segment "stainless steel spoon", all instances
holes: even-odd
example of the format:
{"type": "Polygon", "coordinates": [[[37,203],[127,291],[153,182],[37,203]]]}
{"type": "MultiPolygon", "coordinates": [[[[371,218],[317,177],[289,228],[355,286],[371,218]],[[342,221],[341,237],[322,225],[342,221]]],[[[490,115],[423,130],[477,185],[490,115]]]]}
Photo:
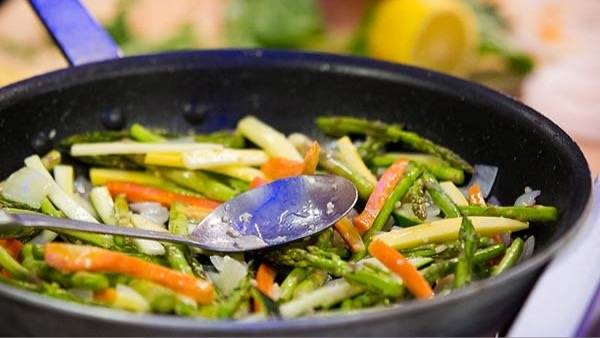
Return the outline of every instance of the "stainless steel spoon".
{"type": "Polygon", "coordinates": [[[0,234],[28,227],[55,230],[70,230],[118,235],[186,244],[208,250],[220,252],[239,252],[262,249],[295,241],[315,234],[331,226],[350,211],[357,200],[357,190],[351,182],[339,176],[327,175],[301,176],[282,179],[244,193],[218,207],[191,231],[190,236],[182,236],[165,232],[153,231],[95,223],[84,222],[35,214],[21,214],[0,212],[0,234]]]}

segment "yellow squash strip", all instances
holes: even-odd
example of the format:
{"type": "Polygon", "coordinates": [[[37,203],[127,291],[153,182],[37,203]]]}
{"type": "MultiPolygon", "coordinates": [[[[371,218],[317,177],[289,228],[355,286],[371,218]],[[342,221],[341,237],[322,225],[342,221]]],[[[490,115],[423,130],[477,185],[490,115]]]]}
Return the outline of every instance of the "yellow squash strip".
{"type": "Polygon", "coordinates": [[[339,160],[341,161],[353,170],[357,172],[368,180],[373,184],[377,184],[377,179],[373,174],[367,167],[360,156],[356,148],[352,143],[348,136],[344,136],[336,141],[336,145],[337,147],[339,160]]]}
{"type": "MultiPolygon", "coordinates": [[[[445,219],[425,224],[417,225],[412,227],[395,230],[375,236],[375,238],[380,240],[396,249],[407,249],[430,243],[438,243],[455,240],[457,240],[462,218],[457,218],[445,219]]],[[[490,236],[502,233],[509,233],[526,229],[528,228],[528,223],[500,217],[469,217],[473,224],[478,234],[482,236],[490,236]]]]}
{"type": "Polygon", "coordinates": [[[138,171],[134,171],[115,169],[91,168],[89,172],[91,183],[95,186],[105,185],[107,183],[111,181],[120,181],[151,185],[159,185],[164,182],[162,179],[149,173],[138,171]]]}
{"type": "Polygon", "coordinates": [[[456,205],[461,206],[466,206],[470,204],[468,202],[462,193],[456,186],[453,182],[447,181],[443,181],[445,182],[440,182],[440,185],[442,189],[450,198],[456,205]]]}
{"type": "Polygon", "coordinates": [[[210,149],[221,149],[225,148],[221,144],[203,143],[149,143],[127,142],[105,142],[101,143],[92,143],[74,144],[71,148],[71,156],[78,156],[110,155],[123,154],[144,154],[152,152],[155,153],[176,153],[199,150],[210,149]]]}
{"type": "Polygon", "coordinates": [[[181,153],[147,153],[144,159],[144,164],[155,165],[166,166],[170,167],[185,168],[185,163],[184,165],[183,157],[181,153]]]}
{"type": "Polygon", "coordinates": [[[210,168],[206,169],[209,171],[221,174],[239,179],[245,181],[249,182],[253,181],[257,176],[263,179],[266,178],[263,172],[258,169],[251,167],[247,166],[229,165],[231,166],[226,166],[210,168]]]}

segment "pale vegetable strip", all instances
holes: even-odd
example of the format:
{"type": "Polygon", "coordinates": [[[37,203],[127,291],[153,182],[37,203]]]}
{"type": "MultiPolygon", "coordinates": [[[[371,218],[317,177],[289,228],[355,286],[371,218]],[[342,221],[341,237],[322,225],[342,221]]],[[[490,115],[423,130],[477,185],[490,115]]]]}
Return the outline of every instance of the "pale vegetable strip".
{"type": "Polygon", "coordinates": [[[114,203],[109,191],[105,186],[100,187],[95,187],[91,190],[89,195],[92,203],[103,223],[113,225],[117,224],[117,222],[114,211],[114,203]]]}
{"type": "Polygon", "coordinates": [[[364,177],[373,184],[377,184],[377,179],[364,163],[358,152],[356,148],[352,143],[348,136],[344,136],[336,141],[338,159],[343,163],[347,165],[350,169],[358,173],[364,177]]]}
{"type": "Polygon", "coordinates": [[[264,179],[266,178],[264,174],[258,169],[251,167],[247,166],[235,165],[230,165],[226,166],[223,166],[208,168],[205,170],[212,172],[218,173],[224,175],[236,178],[244,181],[251,182],[257,177],[264,179]]]}
{"type": "Polygon", "coordinates": [[[452,201],[452,202],[458,206],[465,206],[469,205],[469,204],[462,192],[456,186],[453,182],[447,181],[443,181],[445,182],[440,182],[439,184],[442,189],[446,194],[452,201]]]}
{"type": "MultiPolygon", "coordinates": [[[[460,227],[462,221],[462,217],[456,218],[445,219],[433,222],[395,230],[375,236],[374,240],[380,240],[397,249],[409,249],[420,245],[432,243],[440,243],[455,240],[457,240],[460,227]]],[[[520,221],[499,217],[483,217],[474,216],[469,218],[472,222],[478,235],[483,236],[491,236],[503,233],[509,233],[526,229],[528,228],[528,224],[520,221]]]]}
{"type": "Polygon", "coordinates": [[[268,156],[264,151],[255,149],[231,149],[225,148],[223,149],[205,149],[186,152],[182,153],[183,162],[186,168],[193,169],[206,169],[231,165],[254,166],[259,166],[263,164],[268,160],[268,156]]]}
{"type": "Polygon", "coordinates": [[[253,116],[248,116],[238,121],[238,129],[242,134],[245,137],[263,149],[270,157],[282,157],[290,160],[299,161],[303,161],[302,156],[283,134],[253,116]]]}
{"type": "Polygon", "coordinates": [[[66,165],[58,165],[53,168],[54,178],[56,182],[69,196],[73,196],[74,192],[74,171],[72,166],[66,165]]]}
{"type": "Polygon", "coordinates": [[[132,154],[161,153],[176,153],[199,150],[212,149],[223,149],[223,145],[208,143],[149,143],[127,142],[100,142],[98,143],[88,143],[74,144],[71,148],[71,156],[77,156],[117,155],[132,154]]]}

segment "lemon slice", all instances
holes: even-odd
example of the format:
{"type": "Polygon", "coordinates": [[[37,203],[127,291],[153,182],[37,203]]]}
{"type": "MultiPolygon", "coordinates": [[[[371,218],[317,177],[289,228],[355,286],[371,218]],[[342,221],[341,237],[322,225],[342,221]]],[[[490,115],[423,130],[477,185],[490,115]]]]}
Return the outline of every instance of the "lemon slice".
{"type": "Polygon", "coordinates": [[[473,63],[478,42],[478,31],[475,17],[466,4],[459,0],[384,0],[375,10],[373,20],[368,35],[368,52],[370,56],[396,62],[409,64],[432,69],[456,75],[467,75],[473,63]]]}

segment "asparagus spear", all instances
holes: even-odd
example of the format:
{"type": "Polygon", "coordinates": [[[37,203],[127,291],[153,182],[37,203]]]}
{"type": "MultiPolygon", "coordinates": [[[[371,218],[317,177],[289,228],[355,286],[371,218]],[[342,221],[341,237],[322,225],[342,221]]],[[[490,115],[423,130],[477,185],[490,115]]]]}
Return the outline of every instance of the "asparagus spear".
{"type": "Polygon", "coordinates": [[[161,313],[170,313],[174,311],[178,298],[176,294],[171,290],[155,283],[146,280],[138,279],[133,279],[127,284],[145,298],[148,302],[153,311],[161,313]]]}
{"type": "Polygon", "coordinates": [[[326,151],[322,150],[320,154],[319,165],[329,172],[336,175],[341,176],[351,181],[356,187],[359,193],[359,197],[364,200],[368,199],[371,193],[374,188],[373,184],[361,175],[353,171],[339,161],[335,159],[333,155],[326,151]]]}
{"type": "Polygon", "coordinates": [[[245,148],[245,140],[243,136],[238,132],[222,131],[212,133],[208,134],[199,134],[194,136],[194,140],[197,142],[206,143],[214,143],[221,144],[226,147],[231,148],[245,148]]]}
{"type": "Polygon", "coordinates": [[[74,144],[83,143],[108,142],[115,141],[125,138],[129,136],[129,131],[92,131],[78,134],[75,134],[63,139],[60,143],[61,146],[66,148],[70,147],[74,144]]]}
{"type": "Polygon", "coordinates": [[[282,283],[280,287],[280,299],[283,301],[287,301],[291,299],[294,294],[295,290],[298,286],[306,277],[310,273],[310,269],[296,267],[290,271],[282,283]]]}
{"type": "Polygon", "coordinates": [[[412,132],[403,130],[401,125],[395,124],[387,124],[380,121],[371,121],[363,119],[345,116],[332,116],[330,117],[320,117],[316,119],[316,124],[321,130],[327,134],[338,136],[342,136],[348,134],[356,134],[371,135],[377,137],[384,138],[394,142],[402,142],[418,151],[437,156],[454,166],[470,173],[474,172],[473,167],[458,155],[449,149],[435,143],[412,132]]]}
{"type": "Polygon", "coordinates": [[[309,273],[303,281],[299,283],[295,290],[294,289],[293,298],[301,297],[300,296],[312,291],[324,285],[327,281],[329,276],[327,272],[322,270],[314,270],[309,273]]]}
{"type": "Polygon", "coordinates": [[[491,206],[470,205],[466,206],[460,206],[458,207],[461,213],[466,216],[494,216],[510,218],[522,221],[541,222],[555,221],[558,217],[558,212],[555,207],[539,205],[529,206],[491,206]]]}
{"type": "MultiPolygon", "coordinates": [[[[187,274],[194,275],[186,257],[189,254],[186,247],[181,245],[176,245],[168,243],[162,243],[166,250],[166,257],[171,267],[176,270],[183,272],[187,274]]],[[[175,203],[171,206],[170,211],[168,227],[169,231],[176,234],[187,235],[188,219],[184,212],[184,206],[178,203],[175,203]]]]}
{"type": "Polygon", "coordinates": [[[31,273],[28,269],[23,266],[11,256],[7,250],[4,247],[0,246],[0,266],[9,272],[11,275],[20,280],[27,281],[31,282],[36,280],[35,275],[31,273]]]}
{"type": "Polygon", "coordinates": [[[305,249],[307,250],[296,248],[272,252],[269,258],[275,263],[297,267],[320,269],[326,271],[332,275],[339,277],[343,277],[352,284],[359,286],[376,293],[380,293],[393,298],[397,298],[402,296],[404,292],[404,288],[401,283],[390,274],[382,271],[376,270],[368,266],[360,266],[344,261],[338,256],[320,249],[313,246],[309,246],[305,249]]]}
{"type": "Polygon", "coordinates": [[[368,134],[364,141],[358,147],[358,151],[363,160],[370,163],[372,159],[376,157],[379,152],[385,147],[386,143],[385,141],[379,138],[374,137],[368,134]]]}
{"type": "Polygon", "coordinates": [[[412,210],[415,215],[421,220],[425,220],[427,218],[426,203],[427,201],[425,197],[424,184],[422,179],[417,179],[408,191],[406,199],[412,204],[412,210]]]}
{"type": "Polygon", "coordinates": [[[340,306],[341,310],[353,310],[365,308],[373,306],[379,303],[387,303],[390,301],[382,295],[369,292],[365,292],[353,298],[345,300],[340,306]]]}
{"type": "Polygon", "coordinates": [[[96,156],[80,156],[76,159],[88,165],[94,166],[105,167],[116,169],[126,169],[133,170],[142,168],[142,166],[134,161],[130,158],[126,156],[112,155],[100,155],[96,156]]]}
{"type": "Polygon", "coordinates": [[[235,191],[226,185],[218,181],[205,173],[198,171],[185,170],[165,168],[157,170],[161,176],[176,183],[199,193],[210,199],[221,201],[226,201],[236,196],[236,191],[235,191]]]}
{"type": "Polygon", "coordinates": [[[73,273],[70,277],[70,287],[77,288],[87,289],[92,290],[100,290],[108,288],[110,285],[109,279],[103,274],[99,273],[94,273],[82,271],[73,273]]]}
{"type": "Polygon", "coordinates": [[[456,265],[453,283],[454,288],[460,288],[467,284],[471,281],[471,277],[473,266],[473,258],[474,254],[477,249],[478,237],[472,222],[464,215],[459,233],[459,235],[461,246],[461,252],[458,258],[458,262],[456,265]]]}
{"type": "Polygon", "coordinates": [[[239,286],[234,290],[224,299],[217,305],[217,316],[220,318],[231,318],[238,310],[243,303],[249,299],[250,295],[250,290],[252,286],[250,278],[246,277],[241,282],[239,286]]]}
{"type": "Polygon", "coordinates": [[[516,238],[507,249],[505,254],[501,261],[492,269],[491,275],[496,276],[504,272],[510,268],[515,265],[522,253],[524,245],[524,241],[520,238],[516,238]]]}
{"type": "Polygon", "coordinates": [[[433,175],[429,172],[425,172],[422,177],[426,188],[432,198],[434,202],[441,210],[444,214],[446,218],[451,218],[460,217],[461,215],[460,211],[447,194],[443,190],[433,175]]]}
{"type": "Polygon", "coordinates": [[[154,142],[163,142],[167,140],[164,137],[152,131],[137,123],[134,123],[129,130],[129,136],[133,139],[139,142],[153,143],[154,142]]]}
{"type": "MultiPolygon", "coordinates": [[[[403,198],[410,188],[423,172],[421,168],[410,161],[405,172],[404,177],[400,180],[380,211],[371,227],[363,236],[363,241],[366,247],[367,247],[376,233],[381,231],[388,220],[397,202],[403,198]]],[[[358,253],[353,256],[353,260],[357,260],[364,257],[365,253],[358,253]]]]}
{"type": "Polygon", "coordinates": [[[442,181],[451,181],[457,184],[462,184],[464,181],[464,174],[463,170],[452,167],[445,161],[434,156],[415,153],[387,153],[375,156],[371,160],[371,164],[376,167],[388,167],[396,161],[402,159],[413,161],[421,165],[438,179],[442,181]]]}

